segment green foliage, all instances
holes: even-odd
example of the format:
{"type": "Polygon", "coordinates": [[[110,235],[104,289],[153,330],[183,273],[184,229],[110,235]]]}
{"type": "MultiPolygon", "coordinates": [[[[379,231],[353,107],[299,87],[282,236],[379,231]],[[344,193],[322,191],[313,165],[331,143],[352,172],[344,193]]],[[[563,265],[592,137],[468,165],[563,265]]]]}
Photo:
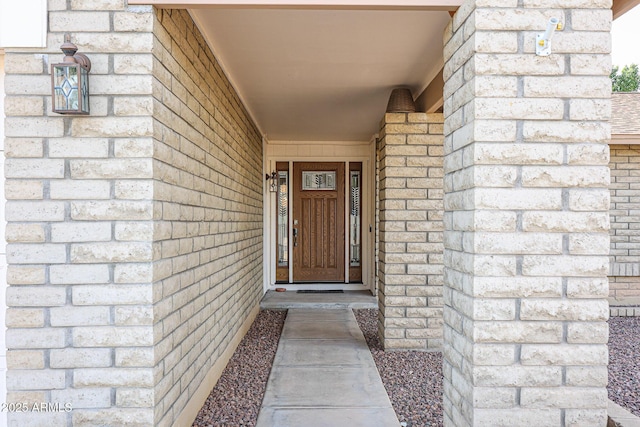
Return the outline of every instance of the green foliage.
{"type": "Polygon", "coordinates": [[[613,66],[610,77],[612,81],[612,92],[634,92],[638,91],[640,84],[640,71],[637,64],[632,64],[630,65],[626,65],[620,70],[618,66],[613,66]]]}

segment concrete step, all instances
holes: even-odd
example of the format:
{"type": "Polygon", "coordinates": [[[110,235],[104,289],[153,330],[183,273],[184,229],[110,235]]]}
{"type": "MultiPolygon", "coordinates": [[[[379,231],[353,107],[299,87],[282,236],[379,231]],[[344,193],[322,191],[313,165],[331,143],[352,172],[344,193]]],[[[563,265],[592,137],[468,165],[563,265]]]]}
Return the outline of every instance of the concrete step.
{"type": "Polygon", "coordinates": [[[278,292],[272,291],[268,291],[263,298],[260,304],[260,309],[270,309],[274,310],[283,309],[350,309],[377,308],[377,297],[373,296],[370,291],[344,291],[344,293],[299,293],[295,291],[278,292]]]}

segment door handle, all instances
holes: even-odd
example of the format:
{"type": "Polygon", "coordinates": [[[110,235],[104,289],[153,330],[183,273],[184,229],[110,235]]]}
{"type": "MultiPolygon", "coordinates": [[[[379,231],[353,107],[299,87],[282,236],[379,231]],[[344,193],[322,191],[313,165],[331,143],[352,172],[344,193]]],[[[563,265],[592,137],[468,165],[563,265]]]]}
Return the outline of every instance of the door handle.
{"type": "Polygon", "coordinates": [[[296,247],[298,247],[297,246],[298,228],[293,228],[293,246],[296,247]]]}

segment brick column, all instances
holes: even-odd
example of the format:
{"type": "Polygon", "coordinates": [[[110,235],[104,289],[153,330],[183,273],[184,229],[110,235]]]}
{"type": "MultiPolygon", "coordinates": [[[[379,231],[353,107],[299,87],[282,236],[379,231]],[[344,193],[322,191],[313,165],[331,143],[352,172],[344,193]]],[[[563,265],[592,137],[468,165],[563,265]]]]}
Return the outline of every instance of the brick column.
{"type": "Polygon", "coordinates": [[[383,344],[386,349],[401,349],[432,350],[442,348],[442,230],[442,174],[442,141],[442,114],[402,114],[386,114],[382,123],[378,148],[379,166],[380,230],[379,253],[379,292],[380,328],[383,344]]]}
{"type": "Polygon", "coordinates": [[[49,1],[49,47],[41,54],[13,49],[7,51],[6,146],[8,271],[7,312],[7,403],[46,405],[47,411],[10,412],[9,425],[135,425],[160,427],[191,424],[232,353],[257,313],[262,290],[263,179],[262,170],[262,138],[186,10],[154,9],[149,6],[128,7],[123,0],[108,2],[76,0],[69,2],[49,1]],[[91,115],[70,117],[50,113],[50,72],[46,64],[63,59],[59,48],[69,21],[75,23],[72,40],[94,63],[90,75],[91,115]]]}
{"type": "Polygon", "coordinates": [[[154,425],[154,385],[158,380],[154,351],[155,337],[152,284],[153,190],[152,47],[153,9],[149,7],[129,11],[122,2],[75,1],[70,3],[49,1],[49,47],[36,54],[34,50],[6,49],[6,189],[8,285],[7,296],[7,401],[27,411],[11,411],[8,416],[9,425],[123,425],[135,420],[138,425],[154,425]],[[67,31],[72,31],[72,41],[93,61],[90,75],[91,115],[75,117],[51,114],[50,64],[63,60],[59,48],[67,31]]]}
{"type": "Polygon", "coordinates": [[[608,197],[609,81],[610,12],[605,3],[586,1],[571,2],[572,9],[522,7],[520,2],[507,2],[499,8],[475,6],[489,3],[469,0],[458,10],[445,34],[445,252],[444,409],[446,426],[604,426],[606,421],[607,345],[608,197]],[[552,56],[535,56],[535,33],[544,31],[550,17],[560,18],[566,28],[554,36],[552,56]]]}

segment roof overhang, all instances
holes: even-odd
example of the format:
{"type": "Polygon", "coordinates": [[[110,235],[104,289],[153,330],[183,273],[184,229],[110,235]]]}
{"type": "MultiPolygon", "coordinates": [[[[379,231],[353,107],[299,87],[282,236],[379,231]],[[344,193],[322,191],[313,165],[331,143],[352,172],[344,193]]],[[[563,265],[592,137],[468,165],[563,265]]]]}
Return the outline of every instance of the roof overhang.
{"type": "Polygon", "coordinates": [[[640,0],[614,0],[612,7],[613,15],[613,19],[616,19],[640,4],[640,0]]]}
{"type": "MultiPolygon", "coordinates": [[[[455,11],[465,0],[308,0],[304,1],[298,0],[171,0],[129,0],[127,4],[136,5],[151,5],[161,8],[171,8],[186,9],[220,7],[273,8],[346,8],[383,9],[413,9],[444,10],[455,11]]],[[[613,0],[612,4],[613,18],[617,18],[640,4],[640,0],[613,0]]]]}
{"type": "Polygon", "coordinates": [[[443,66],[442,34],[451,17],[447,10],[415,9],[273,8],[221,7],[192,9],[190,13],[219,62],[260,129],[269,140],[323,141],[369,141],[378,130],[378,123],[384,114],[389,95],[394,87],[409,87],[416,99],[439,74],[443,66]]]}
{"type": "Polygon", "coordinates": [[[462,4],[464,0],[309,0],[305,1],[297,0],[181,0],[129,0],[128,3],[134,5],[152,5],[157,7],[166,8],[192,9],[197,8],[232,7],[255,8],[292,8],[315,9],[321,8],[342,9],[366,9],[370,10],[383,9],[391,9],[395,10],[402,9],[445,10],[455,10],[462,4]]]}
{"type": "MultiPolygon", "coordinates": [[[[269,139],[280,141],[367,141],[378,131],[377,125],[384,112],[389,94],[394,87],[405,86],[411,89],[420,111],[433,112],[441,108],[443,82],[442,32],[450,18],[448,14],[463,4],[465,0],[127,0],[130,5],[152,5],[159,8],[188,9],[226,74],[262,133],[269,139]]],[[[617,18],[638,4],[640,0],[613,0],[613,13],[617,18]]]]}

